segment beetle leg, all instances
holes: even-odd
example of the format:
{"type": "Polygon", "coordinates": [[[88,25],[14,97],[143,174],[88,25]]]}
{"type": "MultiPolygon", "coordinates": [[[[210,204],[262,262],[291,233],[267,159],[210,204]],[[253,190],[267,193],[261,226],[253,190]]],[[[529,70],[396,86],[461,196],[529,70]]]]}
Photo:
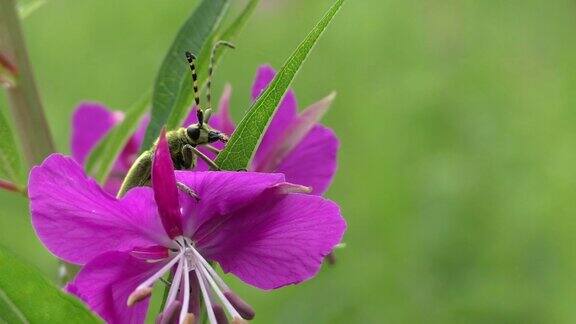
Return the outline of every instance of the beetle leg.
{"type": "Polygon", "coordinates": [[[219,154],[222,150],[219,149],[209,144],[207,144],[203,146],[205,147],[212,152],[216,154],[219,154]]]}
{"type": "Polygon", "coordinates": [[[221,170],[212,159],[211,159],[207,156],[201,152],[196,148],[190,145],[185,145],[188,146],[189,146],[189,148],[195,155],[199,157],[205,162],[209,165],[211,170],[217,170],[217,171],[221,170]]]}
{"type": "Polygon", "coordinates": [[[182,147],[181,152],[183,164],[183,168],[182,169],[186,170],[190,170],[194,168],[196,163],[196,159],[194,149],[191,145],[187,144],[182,147]]]}
{"type": "Polygon", "coordinates": [[[200,198],[193,189],[189,187],[185,184],[181,182],[177,182],[176,184],[178,189],[182,191],[192,197],[196,199],[197,202],[198,200],[199,202],[200,198]]]}

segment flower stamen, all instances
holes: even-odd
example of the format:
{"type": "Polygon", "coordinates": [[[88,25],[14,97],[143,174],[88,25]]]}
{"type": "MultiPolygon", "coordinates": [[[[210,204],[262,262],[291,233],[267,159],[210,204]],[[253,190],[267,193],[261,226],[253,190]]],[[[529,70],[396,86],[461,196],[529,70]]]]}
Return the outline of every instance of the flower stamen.
{"type": "Polygon", "coordinates": [[[153,275],[137,287],[135,289],[129,296],[127,300],[127,306],[131,307],[138,302],[139,302],[150,296],[152,292],[152,286],[154,282],[163,276],[166,272],[170,270],[175,263],[179,261],[183,253],[182,251],[174,257],[165,265],[158,271],[153,275]]]}
{"type": "Polygon", "coordinates": [[[202,266],[200,266],[202,272],[203,272],[204,276],[207,280],[211,286],[213,291],[214,291],[224,305],[224,306],[230,315],[231,314],[233,318],[241,318],[240,314],[235,309],[224,295],[206,269],[202,266]]]}
{"type": "Polygon", "coordinates": [[[218,304],[214,304],[212,308],[213,311],[217,320],[218,324],[227,324],[228,322],[228,318],[227,320],[226,314],[223,308],[218,304]]]}
{"type": "Polygon", "coordinates": [[[213,310],[208,292],[205,286],[205,284],[202,276],[198,270],[197,268],[195,272],[199,283],[199,284],[203,298],[205,302],[208,318],[211,324],[216,324],[217,322],[213,310]]]}
{"type": "Polygon", "coordinates": [[[183,306],[180,313],[179,322],[181,323],[185,323],[186,317],[188,313],[189,302],[190,298],[190,285],[188,273],[189,273],[189,269],[188,258],[184,256],[183,260],[184,278],[183,306]]]}
{"type": "Polygon", "coordinates": [[[247,320],[250,320],[254,318],[255,314],[255,312],[253,308],[236,294],[230,290],[224,292],[224,295],[230,303],[231,303],[241,316],[243,318],[247,320]]]}
{"type": "Polygon", "coordinates": [[[130,294],[127,300],[127,306],[131,307],[132,306],[138,302],[143,300],[151,295],[152,291],[152,288],[148,287],[144,287],[142,288],[138,288],[133,292],[130,294]]]}
{"type": "Polygon", "coordinates": [[[177,312],[179,312],[182,305],[179,301],[176,300],[169,304],[168,304],[164,311],[165,312],[160,313],[157,318],[156,323],[163,324],[169,324],[174,322],[174,319],[177,312]]]}
{"type": "Polygon", "coordinates": [[[184,319],[184,324],[194,324],[195,322],[195,315],[192,313],[187,313],[184,319]]]}
{"type": "Polygon", "coordinates": [[[219,285],[222,290],[228,291],[230,290],[228,286],[225,283],[218,275],[214,269],[211,266],[202,256],[199,252],[194,249],[193,250],[193,251],[196,257],[200,262],[205,269],[207,269],[210,274],[216,281],[219,285]]]}
{"type": "Polygon", "coordinates": [[[127,302],[128,306],[132,306],[138,302],[150,296],[153,284],[160,279],[177,264],[166,300],[163,312],[158,318],[158,322],[165,322],[173,319],[179,307],[178,323],[192,323],[196,317],[193,313],[189,313],[191,294],[190,272],[194,271],[205,304],[209,322],[213,324],[228,322],[227,313],[231,318],[233,323],[244,323],[244,319],[249,320],[254,317],[254,310],[242,299],[232,292],[204,257],[195,249],[192,241],[188,238],[180,236],[172,240],[178,248],[173,257],[159,270],[153,275],[138,286],[129,297],[127,302]],[[177,297],[180,290],[182,292],[181,297],[177,297]]]}
{"type": "Polygon", "coordinates": [[[182,266],[183,268],[182,262],[182,258],[180,258],[180,262],[179,262],[171,284],[169,292],[166,301],[166,306],[165,311],[167,311],[167,307],[169,307],[176,299],[180,284],[182,276],[182,266]]]}
{"type": "Polygon", "coordinates": [[[199,252],[193,249],[194,254],[200,262],[205,276],[210,280],[214,280],[218,285],[211,285],[213,289],[225,305],[225,306],[229,305],[227,309],[232,316],[237,315],[248,320],[254,319],[255,313],[252,307],[232,291],[224,282],[216,272],[205,259],[201,256],[199,252]],[[223,294],[221,290],[224,290],[223,294]]]}
{"type": "Polygon", "coordinates": [[[173,265],[180,261],[180,257],[182,256],[183,252],[180,252],[179,254],[174,257],[165,265],[158,271],[152,276],[145,281],[136,288],[135,291],[145,288],[150,288],[153,284],[156,281],[163,276],[167,272],[171,269],[173,265]]]}

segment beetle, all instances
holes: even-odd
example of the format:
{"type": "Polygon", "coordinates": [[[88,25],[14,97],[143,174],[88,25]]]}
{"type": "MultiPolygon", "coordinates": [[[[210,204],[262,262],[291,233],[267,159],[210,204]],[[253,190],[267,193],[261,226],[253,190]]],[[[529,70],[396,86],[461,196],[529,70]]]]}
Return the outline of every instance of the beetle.
{"type": "MultiPolygon", "coordinates": [[[[209,144],[219,141],[226,143],[228,140],[228,136],[222,132],[207,125],[211,115],[211,110],[210,106],[211,96],[210,90],[211,86],[211,81],[215,60],[215,54],[218,47],[223,46],[231,48],[235,48],[234,44],[224,41],[217,41],[212,49],[211,58],[208,73],[208,78],[206,91],[207,103],[208,108],[204,111],[200,106],[200,101],[198,88],[197,75],[195,66],[196,56],[190,52],[185,53],[192,75],[194,99],[197,107],[197,123],[185,127],[181,127],[175,130],[167,131],[166,136],[175,170],[190,170],[194,168],[198,157],[205,161],[213,170],[220,170],[214,161],[197,149],[197,146],[206,146],[209,150],[219,153],[219,150],[209,144]]],[[[118,193],[119,197],[124,195],[129,189],[139,186],[146,186],[150,184],[151,178],[152,159],[158,141],[157,139],[151,148],[141,153],[129,170],[118,193]]],[[[188,189],[178,184],[181,189],[190,193],[188,189]]]]}

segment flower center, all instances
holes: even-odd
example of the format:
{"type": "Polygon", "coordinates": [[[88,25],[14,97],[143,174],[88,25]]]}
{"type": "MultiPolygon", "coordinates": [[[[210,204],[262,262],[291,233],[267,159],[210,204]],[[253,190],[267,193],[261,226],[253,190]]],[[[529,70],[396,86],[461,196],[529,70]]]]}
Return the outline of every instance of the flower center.
{"type": "Polygon", "coordinates": [[[156,273],[139,285],[129,297],[127,303],[131,306],[149,296],[152,291],[152,285],[175,266],[176,268],[165,303],[165,307],[160,315],[161,322],[172,322],[179,307],[178,323],[192,323],[197,315],[189,312],[191,295],[191,280],[196,280],[200,289],[201,296],[204,301],[210,324],[226,322],[227,315],[232,318],[232,323],[240,323],[253,318],[255,314],[251,306],[246,303],[229,288],[210,265],[195,248],[191,239],[179,235],[173,241],[179,249],[173,251],[172,255],[166,264],[156,273]],[[193,271],[195,278],[191,278],[193,271]]]}

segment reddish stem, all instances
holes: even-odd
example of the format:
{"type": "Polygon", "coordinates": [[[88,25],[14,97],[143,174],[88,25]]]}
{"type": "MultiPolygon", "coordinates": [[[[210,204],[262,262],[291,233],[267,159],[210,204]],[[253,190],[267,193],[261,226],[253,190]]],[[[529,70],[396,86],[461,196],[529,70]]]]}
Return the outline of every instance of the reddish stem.
{"type": "Polygon", "coordinates": [[[15,77],[18,75],[18,70],[16,66],[11,61],[4,53],[0,53],[0,65],[1,65],[7,70],[15,77]]]}
{"type": "Polygon", "coordinates": [[[23,152],[29,167],[41,163],[46,156],[55,151],[52,139],[40,98],[36,87],[24,40],[20,21],[17,13],[15,0],[0,0],[0,51],[3,61],[2,66],[6,66],[11,71],[15,71],[18,75],[16,84],[6,89],[9,105],[16,125],[15,129],[21,144],[23,152]]]}
{"type": "Polygon", "coordinates": [[[14,192],[21,193],[23,192],[22,189],[13,183],[5,180],[0,179],[0,189],[2,189],[14,192]]]}

